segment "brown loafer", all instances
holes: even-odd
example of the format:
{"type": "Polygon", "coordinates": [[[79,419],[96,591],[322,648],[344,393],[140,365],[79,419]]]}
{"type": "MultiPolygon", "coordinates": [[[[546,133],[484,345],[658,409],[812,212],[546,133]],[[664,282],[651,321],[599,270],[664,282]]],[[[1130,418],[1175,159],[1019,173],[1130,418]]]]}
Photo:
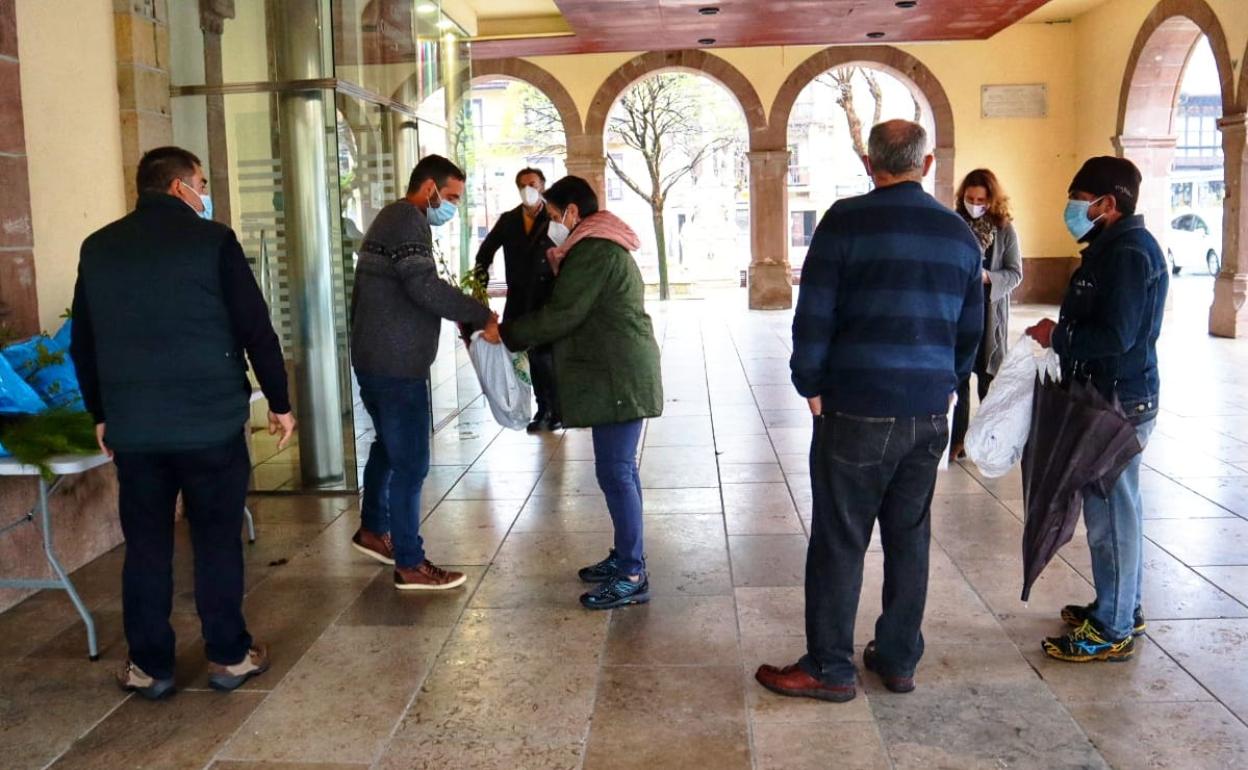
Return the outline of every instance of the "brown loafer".
{"type": "Polygon", "coordinates": [[[756,680],[765,688],[772,692],[785,696],[810,698],[833,702],[848,702],[856,697],[856,688],[853,683],[832,685],[826,684],[811,676],[797,665],[792,665],[781,668],[764,664],[758,669],[755,675],[756,680]]]}
{"type": "Polygon", "coordinates": [[[393,546],[390,534],[377,534],[361,527],[352,538],[352,547],[359,552],[384,564],[395,565],[393,546]]]}
{"type": "Polygon", "coordinates": [[[864,650],[863,661],[866,669],[875,673],[879,676],[885,687],[892,692],[902,694],[911,692],[916,688],[914,677],[904,677],[888,675],[881,671],[875,641],[871,641],[864,650]]]}
{"type": "Polygon", "coordinates": [[[394,575],[395,587],[400,590],[443,590],[452,589],[463,585],[466,581],[465,573],[445,570],[434,565],[426,559],[420,566],[412,568],[396,567],[394,575]]]}

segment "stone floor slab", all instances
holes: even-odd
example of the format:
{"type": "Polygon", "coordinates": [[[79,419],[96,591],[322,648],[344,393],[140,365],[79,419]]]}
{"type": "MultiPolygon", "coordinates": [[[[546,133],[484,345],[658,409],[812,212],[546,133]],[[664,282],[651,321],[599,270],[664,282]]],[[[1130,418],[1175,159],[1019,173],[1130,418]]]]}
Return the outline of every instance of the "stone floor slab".
{"type": "Polygon", "coordinates": [[[221,758],[289,762],[321,761],[367,763],[377,758],[449,633],[450,627],[336,627],[330,628],[302,658],[220,754],[221,758]],[[308,731],[307,726],[320,724],[327,729],[308,731]]]}
{"type": "Polygon", "coordinates": [[[1110,703],[1091,703],[1072,706],[1071,712],[1111,765],[1117,768],[1173,768],[1177,770],[1219,770],[1248,766],[1248,728],[1219,703],[1151,703],[1126,700],[1110,703]]]}

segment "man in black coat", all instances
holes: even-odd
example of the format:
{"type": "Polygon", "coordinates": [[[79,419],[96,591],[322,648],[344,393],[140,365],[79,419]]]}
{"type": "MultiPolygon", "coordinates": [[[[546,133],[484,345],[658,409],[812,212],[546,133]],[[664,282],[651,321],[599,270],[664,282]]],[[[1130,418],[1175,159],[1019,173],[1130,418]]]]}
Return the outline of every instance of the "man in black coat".
{"type": "MultiPolygon", "coordinates": [[[[507,293],[502,321],[512,321],[545,305],[553,293],[554,273],[546,257],[546,251],[554,245],[548,237],[549,221],[542,196],[545,189],[545,176],[539,168],[525,168],[518,173],[515,180],[521,199],[521,205],[502,214],[479,248],[475,270],[480,281],[488,283],[490,267],[500,246],[504,253],[507,293]]],[[[538,409],[533,422],[527,427],[530,433],[559,430],[562,426],[555,382],[552,350],[548,345],[529,350],[531,375],[538,409]]]]}
{"type": "Polygon", "coordinates": [[[161,147],[144,154],[137,171],[138,200],[135,211],[90,235],[82,245],[73,305],[71,353],[102,450],[114,457],[118,477],[120,521],[127,545],[123,570],[123,618],[130,656],[117,679],[122,688],[155,700],[173,692],[175,637],[169,619],[172,607],[175,500],[182,493],[195,559],[195,595],[214,689],[232,690],[269,668],[268,648],[250,637],[242,612],[244,562],[240,535],[251,467],[245,436],[251,387],[245,374],[248,360],[268,401],[270,433],[282,432],[279,448],[285,448],[294,430],[283,355],[265,303],[238,240],[230,227],[213,221],[202,167],[195,155],[178,147],[161,147]]]}

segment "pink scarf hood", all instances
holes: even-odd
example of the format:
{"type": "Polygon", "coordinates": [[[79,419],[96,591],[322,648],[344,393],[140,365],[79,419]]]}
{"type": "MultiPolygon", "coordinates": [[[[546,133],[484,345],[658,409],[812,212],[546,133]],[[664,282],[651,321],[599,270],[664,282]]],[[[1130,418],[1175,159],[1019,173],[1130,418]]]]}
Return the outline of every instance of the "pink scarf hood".
{"type": "Polygon", "coordinates": [[[560,264],[573,247],[581,241],[588,238],[599,238],[609,240],[631,252],[637,250],[641,245],[638,237],[629,225],[609,211],[601,210],[581,221],[562,245],[547,250],[547,258],[555,272],[558,272],[560,264]]]}

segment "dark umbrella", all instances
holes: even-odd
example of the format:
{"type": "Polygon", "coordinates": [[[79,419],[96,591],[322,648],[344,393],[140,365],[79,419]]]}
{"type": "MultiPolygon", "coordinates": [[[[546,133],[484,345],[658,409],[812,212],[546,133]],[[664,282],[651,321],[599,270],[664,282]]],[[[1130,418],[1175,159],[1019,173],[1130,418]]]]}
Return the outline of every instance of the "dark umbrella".
{"type": "Polygon", "coordinates": [[[1031,429],[1022,459],[1025,523],[1023,539],[1024,581],[1022,600],[1027,602],[1032,585],[1060,548],[1072,539],[1085,494],[1106,494],[1131,459],[1142,451],[1133,427],[1117,404],[1111,404],[1092,386],[1080,381],[1064,386],[1038,378],[1034,387],[1031,429]]]}

